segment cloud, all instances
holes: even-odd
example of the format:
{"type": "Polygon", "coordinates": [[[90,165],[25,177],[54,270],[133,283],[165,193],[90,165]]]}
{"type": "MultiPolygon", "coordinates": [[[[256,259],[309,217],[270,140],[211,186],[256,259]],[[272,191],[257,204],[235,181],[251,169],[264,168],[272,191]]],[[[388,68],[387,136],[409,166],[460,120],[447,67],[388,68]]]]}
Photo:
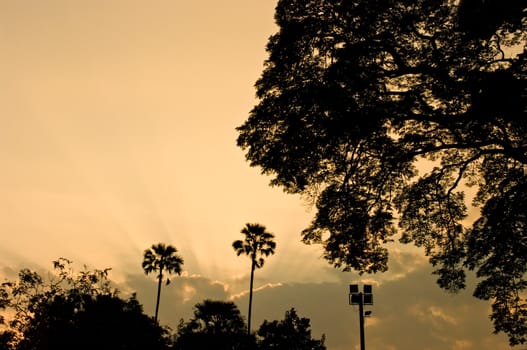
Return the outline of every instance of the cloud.
{"type": "MultiPolygon", "coordinates": [[[[162,284],[159,318],[161,323],[175,329],[181,318],[187,320],[192,317],[194,305],[206,299],[221,300],[227,300],[229,296],[227,292],[228,287],[225,283],[198,275],[172,276],[170,285],[162,284]]],[[[157,289],[157,283],[153,277],[142,274],[131,274],[126,276],[123,283],[119,285],[119,288],[129,293],[136,292],[139,301],[143,304],[145,312],[151,315],[154,314],[157,289]]]]}
{"type": "MultiPolygon", "coordinates": [[[[256,288],[253,288],[253,293],[261,292],[262,291],[269,288],[274,288],[283,286],[283,284],[281,283],[268,283],[264,285],[256,288]]],[[[244,290],[242,292],[230,295],[229,300],[233,301],[249,295],[249,290],[244,290]]]]}
{"type": "MultiPolygon", "coordinates": [[[[327,349],[338,350],[358,348],[358,307],[348,305],[349,283],[373,284],[374,305],[365,307],[373,313],[366,320],[366,344],[369,349],[418,350],[426,349],[431,350],[457,349],[462,350],[490,350],[509,349],[506,336],[492,334],[492,325],[488,317],[490,304],[472,297],[470,289],[455,295],[443,291],[438,287],[426,258],[416,252],[395,249],[392,253],[389,272],[383,274],[360,276],[355,273],[344,273],[328,266],[320,269],[325,274],[319,283],[309,281],[305,283],[271,280],[271,275],[261,274],[255,281],[253,300],[253,319],[254,331],[265,320],[283,319],[285,312],[293,306],[301,316],[311,319],[313,337],[319,338],[325,333],[327,349]]],[[[192,315],[194,305],[206,299],[234,301],[246,318],[248,302],[248,276],[235,276],[226,280],[211,279],[205,276],[185,274],[179,277],[174,277],[171,284],[163,287],[161,295],[160,318],[162,323],[175,328],[181,318],[188,320],[192,315]]],[[[147,313],[153,314],[157,284],[154,278],[143,274],[128,275],[125,282],[128,290],[135,290],[147,313]]],[[[468,285],[474,285],[475,279],[469,278],[468,285]]]]}
{"type": "MultiPolygon", "coordinates": [[[[369,276],[362,281],[370,281],[374,286],[375,305],[366,308],[372,311],[372,317],[366,318],[366,344],[369,349],[418,350],[426,349],[433,350],[456,349],[486,350],[509,349],[505,335],[492,335],[492,326],[488,317],[489,303],[472,298],[470,291],[464,291],[454,296],[441,290],[436,283],[430,267],[419,262],[417,266],[413,265],[405,272],[401,265],[391,274],[369,276]]],[[[348,284],[356,281],[358,276],[350,273],[334,273],[340,277],[340,282],[308,283],[284,283],[273,288],[264,288],[255,293],[253,303],[253,325],[258,326],[265,320],[282,319],[285,311],[294,306],[301,316],[310,318],[314,337],[319,338],[322,334],[326,335],[328,350],[343,350],[358,347],[358,307],[348,305],[348,284]]],[[[238,304],[246,305],[248,296],[242,295],[237,300],[238,304]]],[[[409,259],[411,255],[403,254],[404,259],[409,259]]]]}

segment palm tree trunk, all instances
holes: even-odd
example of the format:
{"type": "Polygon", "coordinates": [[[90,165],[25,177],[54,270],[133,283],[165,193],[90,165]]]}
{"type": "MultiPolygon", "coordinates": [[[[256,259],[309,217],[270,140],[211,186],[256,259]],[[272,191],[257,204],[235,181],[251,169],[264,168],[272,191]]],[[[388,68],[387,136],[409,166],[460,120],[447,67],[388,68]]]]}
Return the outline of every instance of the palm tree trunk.
{"type": "Polygon", "coordinates": [[[255,261],[256,260],[252,259],[251,271],[250,284],[249,307],[248,314],[248,333],[249,337],[251,333],[251,318],[252,304],[253,288],[253,284],[255,265],[255,261]]]}
{"type": "Polygon", "coordinates": [[[158,279],[158,283],[157,296],[155,312],[155,321],[157,324],[158,317],[158,313],[160,301],[160,296],[162,281],[163,276],[162,273],[162,269],[161,267],[160,272],[158,279]]]}

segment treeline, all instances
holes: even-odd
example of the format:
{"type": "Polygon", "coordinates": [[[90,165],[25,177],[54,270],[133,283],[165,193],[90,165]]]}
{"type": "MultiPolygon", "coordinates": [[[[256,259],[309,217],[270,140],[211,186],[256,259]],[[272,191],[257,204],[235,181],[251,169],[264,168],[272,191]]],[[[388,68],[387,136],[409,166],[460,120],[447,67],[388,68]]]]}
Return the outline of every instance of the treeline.
{"type": "Polygon", "coordinates": [[[0,289],[0,350],[91,349],[103,350],[108,349],[139,350],[232,349],[236,350],[249,349],[325,350],[324,339],[312,339],[310,328],[310,320],[299,316],[293,308],[287,311],[283,320],[264,321],[256,332],[247,333],[247,325],[234,302],[206,300],[195,305],[193,317],[187,321],[181,320],[175,330],[159,324],[155,318],[146,315],[135,294],[125,298],[111,285],[108,275],[110,269],[74,271],[71,260],[61,258],[53,262],[53,272],[46,278],[28,269],[22,269],[16,280],[2,282],[0,289]]]}

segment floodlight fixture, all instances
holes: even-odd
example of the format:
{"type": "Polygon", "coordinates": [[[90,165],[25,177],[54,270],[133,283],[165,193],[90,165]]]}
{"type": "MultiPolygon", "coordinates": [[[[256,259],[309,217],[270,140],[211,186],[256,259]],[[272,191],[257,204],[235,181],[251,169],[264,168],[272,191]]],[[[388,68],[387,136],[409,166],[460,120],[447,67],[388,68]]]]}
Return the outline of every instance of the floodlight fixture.
{"type": "Polygon", "coordinates": [[[364,312],[364,305],[373,305],[373,294],[372,285],[367,284],[363,285],[363,292],[359,292],[359,288],[358,284],[350,284],[349,287],[350,292],[349,297],[349,305],[359,305],[359,315],[360,337],[360,349],[365,350],[364,324],[364,317],[369,317],[373,312],[369,310],[364,312]]]}
{"type": "Polygon", "coordinates": [[[349,300],[349,305],[358,305],[362,304],[367,305],[373,305],[372,285],[363,285],[363,292],[359,292],[359,284],[350,284],[349,289],[350,289],[349,300]]]}

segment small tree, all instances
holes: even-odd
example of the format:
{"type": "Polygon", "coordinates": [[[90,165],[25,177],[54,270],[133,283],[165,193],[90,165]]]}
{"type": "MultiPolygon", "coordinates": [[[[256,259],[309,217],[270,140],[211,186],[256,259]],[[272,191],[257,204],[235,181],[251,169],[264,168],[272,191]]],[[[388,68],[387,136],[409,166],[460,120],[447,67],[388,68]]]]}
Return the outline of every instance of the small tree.
{"type": "Polygon", "coordinates": [[[222,350],[231,350],[254,349],[254,338],[248,337],[245,333],[245,323],[236,305],[232,302],[206,300],[195,305],[194,310],[194,317],[186,323],[182,321],[178,328],[177,338],[175,347],[178,350],[211,349],[222,350]]]}
{"type": "Polygon", "coordinates": [[[309,318],[300,318],[293,307],[288,311],[286,311],[284,320],[269,322],[265,320],[258,330],[258,349],[263,350],[269,349],[280,350],[325,350],[326,348],[324,344],[325,340],[324,334],[320,340],[314,339],[311,337],[310,322],[309,318]]]}
{"type": "Polygon", "coordinates": [[[277,244],[273,241],[274,235],[266,231],[266,227],[258,224],[248,224],[240,231],[246,238],[243,240],[236,240],[232,245],[238,256],[242,254],[248,255],[251,259],[250,293],[249,298],[248,325],[248,333],[250,336],[253,287],[254,273],[255,268],[261,268],[264,264],[264,257],[274,254],[274,250],[277,244]]]}
{"type": "MultiPolygon", "coordinates": [[[[151,249],[145,250],[142,265],[143,270],[147,275],[152,272],[158,272],[157,276],[158,280],[157,296],[156,300],[155,315],[154,319],[157,323],[160,300],[161,286],[164,277],[163,272],[169,273],[173,273],[180,275],[182,271],[183,258],[176,254],[178,249],[170,245],[166,245],[162,243],[152,245],[151,249]]],[[[171,282],[167,277],[166,283],[167,285],[171,282]]]]}

